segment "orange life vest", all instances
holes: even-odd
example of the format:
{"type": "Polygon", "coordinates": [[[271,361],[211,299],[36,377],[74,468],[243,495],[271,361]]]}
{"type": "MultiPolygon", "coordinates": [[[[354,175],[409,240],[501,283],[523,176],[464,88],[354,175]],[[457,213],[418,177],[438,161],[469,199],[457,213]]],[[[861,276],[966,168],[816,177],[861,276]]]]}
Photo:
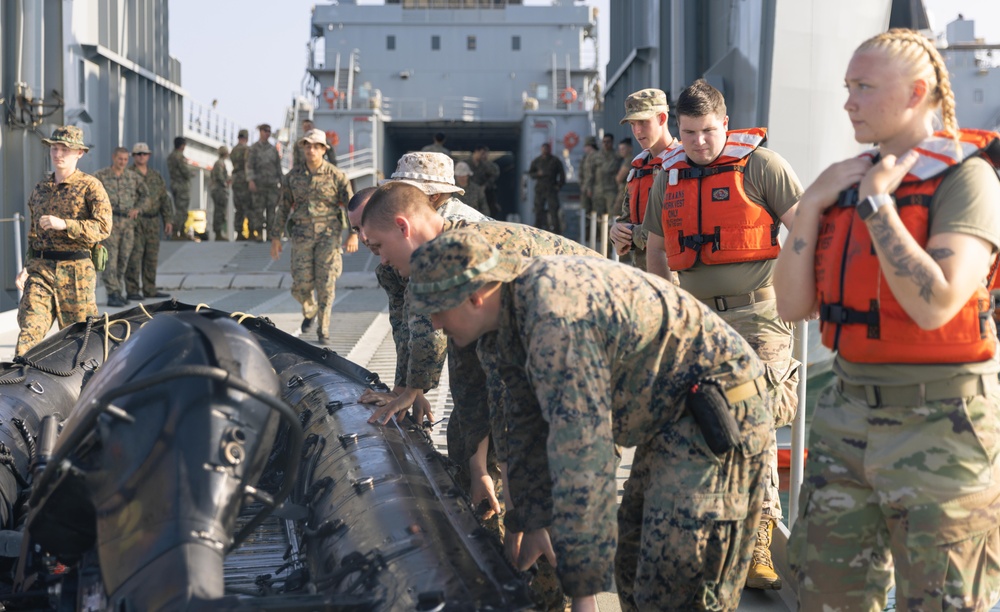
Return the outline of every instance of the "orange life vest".
{"type": "Polygon", "coordinates": [[[778,235],[780,224],[766,209],[750,200],[744,190],[744,174],[746,165],[754,150],[766,140],[766,130],[761,128],[728,131],[725,148],[712,164],[703,167],[690,165],[682,145],[671,150],[662,166],[669,176],[662,206],[662,226],[664,233],[664,245],[670,270],[686,270],[700,258],[703,263],[713,265],[775,259],[779,252],[778,235]]]}
{"type": "MultiPolygon", "coordinates": [[[[990,294],[985,286],[980,286],[951,321],[936,330],[922,330],[906,313],[893,295],[883,274],[866,225],[856,213],[857,186],[842,193],[839,202],[827,210],[823,216],[816,253],[816,285],[819,303],[823,344],[849,361],[859,363],[896,363],[913,364],[970,363],[983,361],[993,357],[996,341],[996,327],[991,317],[990,294]]],[[[982,155],[996,167],[1000,161],[1000,134],[977,130],[960,130],[960,154],[953,139],[939,132],[914,148],[921,156],[894,194],[900,219],[919,245],[925,248],[929,237],[929,209],[933,195],[949,171],[971,156],[982,155]]],[[[875,161],[877,151],[871,151],[861,155],[875,161]]]]}
{"type": "Polygon", "coordinates": [[[630,223],[638,225],[642,224],[645,217],[649,194],[656,175],[662,168],[663,162],[672,149],[668,147],[655,157],[650,155],[649,149],[643,151],[632,160],[630,170],[626,179],[627,189],[629,196],[630,223]]]}

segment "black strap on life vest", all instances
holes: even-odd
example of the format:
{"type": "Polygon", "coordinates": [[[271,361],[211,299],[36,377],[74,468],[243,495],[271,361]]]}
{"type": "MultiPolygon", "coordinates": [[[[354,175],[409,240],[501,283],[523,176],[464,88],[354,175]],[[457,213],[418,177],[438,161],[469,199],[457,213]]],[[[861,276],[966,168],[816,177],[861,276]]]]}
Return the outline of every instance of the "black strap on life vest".
{"type": "Polygon", "coordinates": [[[880,337],[879,314],[879,300],[871,300],[869,311],[862,311],[845,307],[840,304],[822,304],[820,308],[820,321],[838,325],[851,324],[862,324],[868,327],[867,338],[876,340],[880,337]]]}
{"type": "Polygon", "coordinates": [[[712,252],[720,250],[720,234],[721,228],[717,226],[712,234],[694,234],[685,236],[682,230],[678,232],[678,239],[681,253],[687,248],[698,250],[705,244],[712,244],[712,252]]]}
{"type": "Polygon", "coordinates": [[[712,176],[726,172],[736,172],[745,173],[745,165],[725,165],[727,166],[705,167],[696,166],[689,168],[680,170],[679,175],[680,179],[701,178],[712,176]]]}
{"type": "Polygon", "coordinates": [[[655,173],[655,168],[640,168],[638,169],[633,169],[634,173],[633,178],[641,178],[648,175],[655,173]]]}

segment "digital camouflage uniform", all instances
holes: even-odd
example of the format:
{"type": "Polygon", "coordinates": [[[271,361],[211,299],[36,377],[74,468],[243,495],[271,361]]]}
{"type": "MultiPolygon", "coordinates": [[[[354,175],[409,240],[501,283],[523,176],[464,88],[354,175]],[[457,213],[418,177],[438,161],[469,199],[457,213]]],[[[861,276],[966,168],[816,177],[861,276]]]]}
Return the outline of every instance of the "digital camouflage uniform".
{"type": "Polygon", "coordinates": [[[230,159],[233,167],[232,174],[232,189],[234,212],[234,230],[239,236],[243,230],[244,223],[247,218],[247,214],[252,204],[252,197],[246,177],[246,162],[249,150],[249,146],[243,143],[239,143],[231,150],[230,159]]]}
{"type": "MultiPolygon", "coordinates": [[[[296,169],[306,162],[302,148],[297,143],[293,149],[293,156],[292,169],[296,169]]],[[[336,156],[334,149],[327,141],[328,148],[323,157],[327,161],[336,166],[337,165],[336,156]]]]}
{"type": "Polygon", "coordinates": [[[491,215],[484,188],[480,185],[470,180],[464,188],[465,194],[456,196],[466,204],[487,216],[491,215]]]}
{"type": "Polygon", "coordinates": [[[322,337],[329,337],[330,315],[335,295],[335,283],[342,271],[341,244],[342,231],[345,226],[345,208],[354,193],[345,174],[324,160],[315,174],[305,166],[288,174],[283,181],[280,201],[276,210],[272,239],[279,239],[283,233],[278,230],[289,222],[288,233],[291,239],[291,252],[292,296],[301,304],[304,318],[317,318],[317,334],[322,337]]]}
{"type": "Polygon", "coordinates": [[[170,185],[174,200],[174,235],[184,234],[184,227],[188,217],[188,212],[190,205],[190,182],[193,177],[194,173],[187,161],[182,150],[176,149],[167,157],[167,165],[170,178],[170,185]]]}
{"type": "Polygon", "coordinates": [[[488,215],[499,220],[502,214],[496,198],[497,181],[500,174],[499,166],[494,162],[490,161],[487,156],[480,163],[476,163],[471,159],[466,161],[473,173],[470,180],[483,187],[489,208],[488,215]]]}
{"type": "MultiPolygon", "coordinates": [[[[745,341],[696,299],[666,281],[600,258],[544,257],[497,264],[518,276],[502,285],[496,343],[499,372],[507,386],[508,476],[513,504],[505,520],[512,531],[548,529],[556,556],[558,576],[567,595],[582,596],[612,589],[613,570],[624,610],[736,610],[753,548],[752,535],[759,519],[764,447],[773,424],[769,396],[761,395],[763,366],[745,341]],[[710,450],[684,401],[686,391],[704,378],[715,378],[727,391],[748,386],[754,391],[729,407],[739,429],[739,446],[719,456],[710,450]],[[617,542],[614,521],[616,499],[616,445],[638,447],[618,517],[617,542]]],[[[453,250],[427,248],[414,254],[411,290],[435,295],[432,280],[485,259],[453,250]]],[[[414,310],[433,313],[435,306],[415,297],[414,310]]],[[[471,242],[453,231],[452,241],[471,242]]]]}
{"type": "Polygon", "coordinates": [[[559,192],[565,182],[565,172],[562,162],[552,154],[537,156],[531,163],[529,170],[529,176],[534,179],[534,208],[535,226],[541,229],[557,233],[561,232],[559,192]]]}
{"type": "MultiPolygon", "coordinates": [[[[140,295],[140,287],[146,296],[153,296],[157,294],[156,276],[162,226],[173,218],[173,210],[164,179],[157,171],[148,167],[144,179],[147,197],[139,203],[139,214],[136,220],[135,233],[135,242],[125,275],[125,287],[128,295],[140,295]]],[[[142,177],[141,173],[132,163],[128,170],[142,177]]]]}
{"type": "Polygon", "coordinates": [[[252,205],[247,212],[248,226],[252,237],[256,233],[257,239],[262,240],[264,227],[268,229],[271,239],[282,234],[284,227],[276,223],[271,227],[279,197],[279,187],[282,177],[280,156],[276,148],[267,141],[256,141],[249,149],[245,165],[247,182],[254,181],[256,190],[252,195],[252,205]]]}
{"type": "Polygon", "coordinates": [[[226,215],[229,199],[228,183],[230,179],[230,173],[223,157],[219,157],[213,166],[209,179],[209,187],[210,193],[213,203],[213,230],[217,233],[223,233],[226,226],[226,215]]]}
{"type": "Polygon", "coordinates": [[[97,172],[95,176],[103,185],[110,201],[113,215],[113,221],[110,235],[103,243],[108,252],[108,259],[102,278],[108,295],[116,294],[124,297],[123,281],[135,243],[135,231],[137,220],[128,218],[129,212],[136,208],[147,196],[145,181],[136,173],[124,168],[120,176],[116,176],[112,167],[107,167],[97,172]]]}
{"type": "Polygon", "coordinates": [[[63,183],[56,183],[54,173],[37,184],[29,197],[28,206],[32,218],[27,238],[30,251],[25,266],[28,273],[17,315],[20,330],[15,351],[15,355],[22,355],[44,338],[55,320],[60,329],[98,314],[95,298],[96,274],[90,254],[91,247],[109,237],[113,223],[111,206],[107,193],[99,180],[76,169],[63,183]],[[44,230],[38,225],[43,215],[52,215],[65,220],[67,227],[65,231],[44,230]],[[69,256],[80,256],[80,259],[51,259],[69,256]]]}

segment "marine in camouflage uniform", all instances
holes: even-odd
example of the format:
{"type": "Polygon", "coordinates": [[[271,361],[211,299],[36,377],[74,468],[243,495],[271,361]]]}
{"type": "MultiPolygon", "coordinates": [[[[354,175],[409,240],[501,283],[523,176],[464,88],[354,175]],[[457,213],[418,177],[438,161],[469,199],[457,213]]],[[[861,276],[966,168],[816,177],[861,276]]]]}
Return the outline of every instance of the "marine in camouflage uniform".
{"type": "Polygon", "coordinates": [[[593,211],[593,204],[590,190],[592,187],[590,184],[590,178],[593,171],[592,164],[587,162],[597,150],[596,137],[589,136],[585,139],[584,152],[580,162],[580,168],[578,174],[580,189],[581,212],[589,217],[589,213],[593,211]]]}
{"type": "Polygon", "coordinates": [[[252,204],[252,197],[246,176],[246,161],[249,150],[247,143],[248,133],[246,129],[240,129],[238,137],[238,144],[233,147],[230,157],[233,166],[232,175],[232,189],[234,213],[234,230],[237,234],[237,240],[245,238],[242,234],[248,211],[252,204]]]}
{"type": "Polygon", "coordinates": [[[225,161],[229,154],[228,148],[223,145],[218,148],[219,156],[210,173],[209,182],[210,193],[213,203],[213,228],[216,240],[223,240],[227,238],[226,225],[226,216],[229,200],[229,186],[231,182],[229,171],[225,161]]]}
{"type": "MultiPolygon", "coordinates": [[[[560,581],[567,595],[578,599],[612,589],[613,572],[617,577],[619,597],[624,610],[736,610],[753,549],[752,535],[758,523],[765,448],[774,421],[763,375],[765,369],[745,340],[695,298],[666,281],[613,262],[582,257],[537,257],[531,260],[498,251],[474,231],[453,230],[419,248],[412,256],[412,311],[437,316],[436,322],[459,343],[474,341],[476,335],[495,327],[498,370],[507,388],[508,479],[513,506],[506,516],[508,529],[526,532],[521,552],[529,541],[539,546],[538,553],[551,541],[560,581]],[[723,408],[735,421],[738,433],[731,448],[712,452],[686,403],[688,391],[709,379],[719,382],[727,399],[723,408]],[[638,447],[618,517],[620,542],[616,541],[616,445],[638,447]],[[471,300],[475,291],[481,307],[471,300]]],[[[520,558],[521,567],[534,559],[520,558]]]]}
{"type": "Polygon", "coordinates": [[[472,171],[467,162],[459,162],[455,167],[455,178],[456,184],[464,190],[464,194],[458,196],[461,201],[485,215],[490,215],[489,205],[486,197],[485,190],[481,185],[472,180],[472,171]]]}
{"type": "Polygon", "coordinates": [[[551,145],[546,143],[541,146],[541,154],[532,161],[529,168],[529,176],[535,180],[534,191],[534,205],[535,227],[556,233],[560,233],[560,214],[559,191],[565,183],[565,172],[562,162],[551,154],[551,145]]]}
{"type": "Polygon", "coordinates": [[[252,205],[247,214],[249,231],[252,239],[263,242],[264,228],[271,233],[270,237],[280,236],[285,228],[272,223],[279,196],[279,188],[282,178],[281,159],[277,149],[268,141],[271,131],[269,124],[258,125],[260,139],[249,148],[245,167],[247,180],[252,194],[252,205]]]}
{"type": "MultiPolygon", "coordinates": [[[[303,318],[309,320],[316,318],[318,338],[322,342],[329,339],[330,315],[335,295],[335,283],[342,270],[341,247],[340,239],[345,225],[345,208],[354,193],[345,174],[319,156],[317,168],[311,171],[307,152],[307,162],[284,178],[281,195],[274,219],[276,228],[283,228],[290,220],[291,255],[292,295],[302,306],[303,318]]],[[[298,143],[307,146],[319,145],[326,149],[325,135],[319,130],[312,130],[298,143]]],[[[281,250],[281,232],[272,234],[272,256],[281,250]]]]}
{"type": "Polygon", "coordinates": [[[618,186],[615,180],[622,161],[614,150],[614,137],[607,133],[602,140],[602,147],[588,158],[590,165],[588,171],[588,182],[593,209],[599,216],[605,214],[612,215],[618,213],[618,186]]]}
{"type": "Polygon", "coordinates": [[[173,209],[163,177],[155,170],[148,167],[150,150],[147,144],[141,142],[135,144],[132,149],[133,163],[128,169],[143,178],[148,196],[138,204],[139,211],[135,231],[135,242],[125,275],[125,285],[128,299],[141,300],[143,296],[161,298],[170,296],[159,291],[156,284],[156,277],[161,234],[164,230],[169,235],[172,229],[173,209]]]}
{"type": "Polygon", "coordinates": [[[101,276],[108,294],[108,306],[124,306],[127,302],[122,281],[135,245],[135,220],[139,213],[138,205],[146,198],[146,182],[137,174],[128,170],[128,149],[119,146],[113,153],[113,165],[98,171],[93,176],[102,183],[111,203],[111,213],[114,218],[111,227],[111,234],[103,243],[108,252],[108,262],[101,276]]]}
{"type": "Polygon", "coordinates": [[[184,150],[186,146],[186,138],[177,136],[174,140],[174,149],[167,158],[167,166],[170,179],[170,186],[174,201],[174,218],[173,233],[174,237],[183,237],[185,224],[187,220],[190,203],[191,181],[194,173],[184,155],[184,150]]]}
{"type": "Polygon", "coordinates": [[[51,138],[42,141],[50,147],[50,155],[55,171],[36,185],[27,202],[31,220],[28,235],[29,250],[24,269],[19,273],[17,283],[24,288],[17,315],[20,330],[15,350],[16,355],[22,355],[42,340],[55,321],[61,329],[73,323],[82,321],[98,312],[95,299],[96,275],[90,252],[94,245],[108,237],[112,226],[112,212],[107,193],[99,180],[76,169],[77,160],[89,149],[84,143],[82,130],[72,125],[55,128],[51,138]],[[56,229],[59,220],[65,224],[65,229],[56,229]],[[57,174],[66,176],[57,181],[57,174]]]}
{"type": "Polygon", "coordinates": [[[497,183],[500,173],[500,167],[494,162],[489,160],[489,148],[484,145],[478,145],[467,163],[472,171],[472,181],[483,188],[489,209],[487,215],[499,220],[503,218],[502,211],[497,200],[497,183]]]}

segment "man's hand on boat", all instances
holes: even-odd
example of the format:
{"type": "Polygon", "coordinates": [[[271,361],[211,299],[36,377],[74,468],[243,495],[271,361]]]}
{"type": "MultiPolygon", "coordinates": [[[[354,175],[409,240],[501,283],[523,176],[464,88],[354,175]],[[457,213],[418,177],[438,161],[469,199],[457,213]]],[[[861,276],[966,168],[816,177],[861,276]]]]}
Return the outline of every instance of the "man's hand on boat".
{"type": "Polygon", "coordinates": [[[429,401],[425,397],[422,390],[405,387],[395,387],[392,393],[378,393],[367,389],[358,402],[373,404],[379,406],[373,413],[367,422],[374,423],[387,424],[390,418],[397,415],[397,420],[403,416],[408,409],[412,406],[414,410],[414,420],[419,424],[432,423],[434,419],[429,401]]]}
{"type": "Polygon", "coordinates": [[[493,477],[488,473],[488,454],[490,443],[490,436],[486,435],[478,445],[477,450],[469,460],[469,469],[471,476],[470,494],[472,505],[477,515],[483,520],[487,520],[501,512],[499,501],[496,495],[493,477]]]}

